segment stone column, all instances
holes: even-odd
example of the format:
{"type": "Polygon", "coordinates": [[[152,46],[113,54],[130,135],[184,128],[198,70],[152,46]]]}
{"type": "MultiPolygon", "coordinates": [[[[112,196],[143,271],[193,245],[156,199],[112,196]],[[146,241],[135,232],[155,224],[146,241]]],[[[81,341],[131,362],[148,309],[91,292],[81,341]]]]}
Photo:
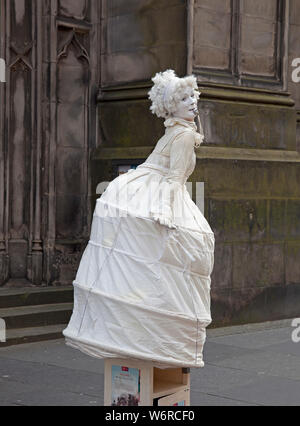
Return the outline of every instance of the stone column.
{"type": "MultiPolygon", "coordinates": [[[[5,109],[6,99],[6,83],[0,81],[0,100],[1,98],[0,107],[0,207],[1,205],[0,212],[0,286],[8,280],[8,250],[6,234],[5,206],[6,204],[5,199],[6,163],[6,127],[5,122],[6,113],[5,109]]],[[[0,0],[0,58],[6,60],[6,7],[5,0],[0,0]]]]}

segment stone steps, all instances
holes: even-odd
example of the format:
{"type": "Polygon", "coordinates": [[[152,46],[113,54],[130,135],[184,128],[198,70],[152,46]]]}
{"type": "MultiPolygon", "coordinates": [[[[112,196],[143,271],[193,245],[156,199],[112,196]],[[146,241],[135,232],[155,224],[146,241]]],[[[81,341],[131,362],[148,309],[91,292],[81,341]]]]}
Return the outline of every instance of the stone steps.
{"type": "Polygon", "coordinates": [[[41,327],[32,327],[28,328],[16,329],[7,330],[6,343],[0,343],[0,348],[16,345],[36,342],[48,340],[54,340],[59,339],[63,337],[62,332],[66,327],[66,323],[61,325],[52,325],[41,327]]]}
{"type": "Polygon", "coordinates": [[[15,307],[22,306],[37,305],[57,303],[65,303],[73,301],[73,287],[60,287],[58,288],[33,288],[11,289],[0,289],[0,309],[5,308],[15,307]]]}
{"type": "Polygon", "coordinates": [[[54,339],[63,337],[61,332],[67,325],[71,316],[73,308],[73,287],[65,287],[63,288],[35,288],[13,289],[0,289],[0,319],[5,320],[6,330],[6,343],[0,343],[0,348],[11,345],[54,339]]]}

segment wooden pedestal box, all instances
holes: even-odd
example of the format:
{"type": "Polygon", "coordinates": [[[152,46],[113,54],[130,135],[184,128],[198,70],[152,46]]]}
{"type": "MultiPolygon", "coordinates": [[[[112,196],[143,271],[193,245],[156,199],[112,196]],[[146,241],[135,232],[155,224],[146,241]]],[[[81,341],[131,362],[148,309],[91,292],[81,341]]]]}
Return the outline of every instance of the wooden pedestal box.
{"type": "Polygon", "coordinates": [[[153,367],[151,363],[142,361],[115,359],[106,359],[105,365],[104,406],[190,406],[190,370],[181,368],[161,369],[153,367]]]}

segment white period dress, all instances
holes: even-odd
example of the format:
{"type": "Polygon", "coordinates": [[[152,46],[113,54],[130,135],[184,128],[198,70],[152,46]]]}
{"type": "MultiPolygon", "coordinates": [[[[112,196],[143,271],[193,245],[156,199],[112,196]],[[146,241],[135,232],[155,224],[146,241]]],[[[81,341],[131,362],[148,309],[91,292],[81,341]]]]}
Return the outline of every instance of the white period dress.
{"type": "Polygon", "coordinates": [[[63,332],[67,344],[92,356],[103,358],[127,358],[148,361],[161,368],[178,367],[204,367],[202,352],[206,334],[206,327],[211,323],[210,302],[210,276],[213,268],[214,254],[214,235],[208,223],[191,198],[185,184],[195,167],[196,159],[195,148],[201,139],[194,124],[184,120],[172,118],[165,121],[166,133],[158,142],[153,152],[143,164],[112,181],[103,195],[98,199],[94,214],[90,240],[84,252],[74,283],[74,309],[69,325],[63,332]],[[170,226],[163,225],[156,221],[158,217],[170,226]]]}

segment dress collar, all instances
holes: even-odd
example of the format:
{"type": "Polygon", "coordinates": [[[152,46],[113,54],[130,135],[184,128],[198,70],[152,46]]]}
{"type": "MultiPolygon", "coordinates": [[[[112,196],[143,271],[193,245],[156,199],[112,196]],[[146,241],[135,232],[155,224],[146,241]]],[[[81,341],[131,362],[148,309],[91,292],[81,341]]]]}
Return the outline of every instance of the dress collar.
{"type": "Polygon", "coordinates": [[[176,117],[172,117],[165,120],[164,124],[166,128],[175,126],[177,124],[184,126],[191,129],[195,131],[197,131],[197,127],[194,121],[189,121],[176,117]]]}
{"type": "Polygon", "coordinates": [[[176,125],[180,125],[191,129],[196,133],[194,133],[195,137],[195,148],[199,148],[202,143],[204,139],[204,135],[202,135],[199,133],[196,125],[195,122],[188,121],[180,118],[174,117],[165,120],[164,124],[167,129],[172,127],[176,125]]]}

